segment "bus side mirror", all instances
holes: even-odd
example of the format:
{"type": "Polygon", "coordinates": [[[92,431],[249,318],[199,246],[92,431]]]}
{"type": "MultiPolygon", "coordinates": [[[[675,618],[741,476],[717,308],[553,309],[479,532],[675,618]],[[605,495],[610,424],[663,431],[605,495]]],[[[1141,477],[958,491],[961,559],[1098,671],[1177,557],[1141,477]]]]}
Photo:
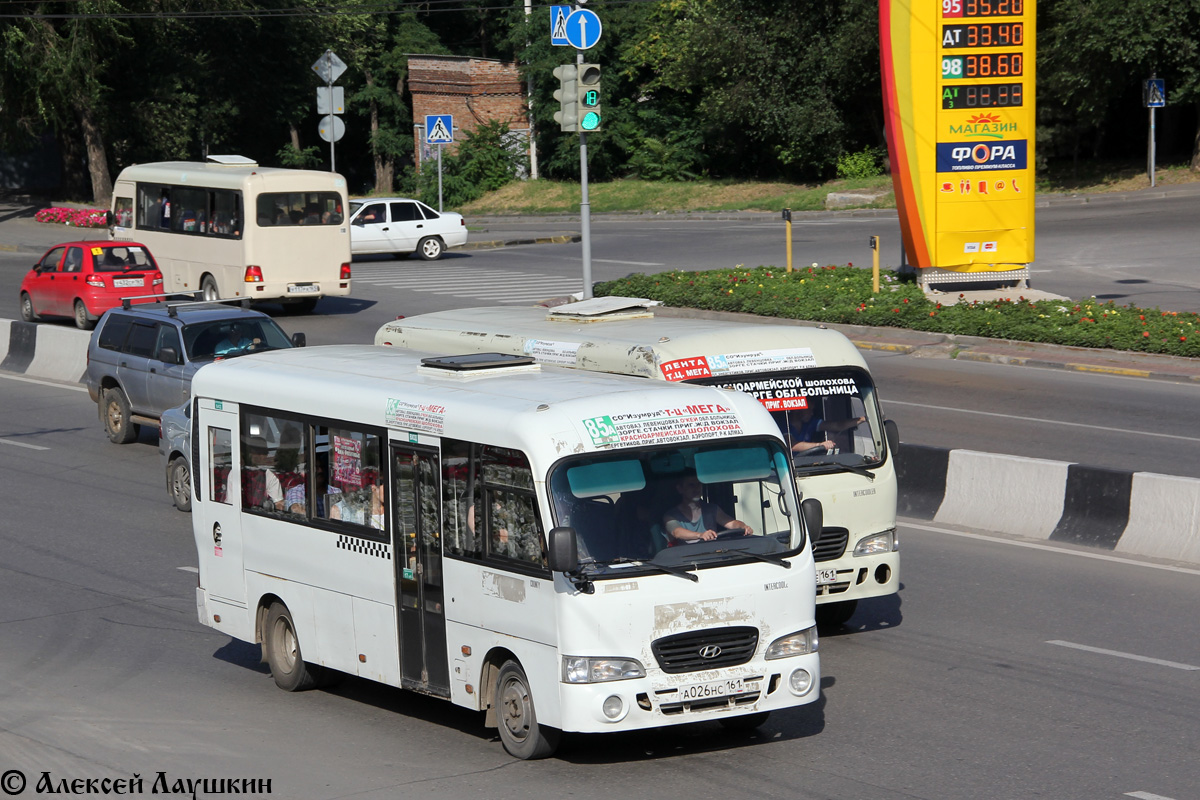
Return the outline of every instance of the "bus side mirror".
{"type": "Polygon", "coordinates": [[[823,510],[820,501],[814,498],[806,498],[801,503],[801,516],[803,520],[811,542],[815,543],[821,536],[823,528],[823,510]]]}
{"type": "Polygon", "coordinates": [[[572,573],[576,571],[579,565],[578,554],[578,543],[575,530],[570,527],[554,527],[549,533],[549,566],[551,570],[557,572],[572,573]]]}
{"type": "Polygon", "coordinates": [[[306,335],[302,332],[297,332],[292,335],[291,340],[293,347],[306,347],[306,335]]]}
{"type": "Polygon", "coordinates": [[[884,419],[884,427],[885,435],[889,449],[893,454],[898,452],[900,445],[898,430],[898,426],[893,420],[884,419]]]}

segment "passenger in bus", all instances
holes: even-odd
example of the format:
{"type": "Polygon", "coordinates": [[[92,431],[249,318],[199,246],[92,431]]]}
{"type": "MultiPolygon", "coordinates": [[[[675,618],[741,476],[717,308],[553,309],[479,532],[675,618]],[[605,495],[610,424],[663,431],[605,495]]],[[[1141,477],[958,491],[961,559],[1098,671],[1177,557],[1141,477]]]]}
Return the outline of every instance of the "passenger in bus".
{"type": "Polygon", "coordinates": [[[834,422],[825,420],[816,415],[813,406],[789,412],[787,434],[794,455],[820,455],[833,452],[837,445],[827,434],[847,431],[866,421],[862,416],[834,422]]]}
{"type": "Polygon", "coordinates": [[[292,224],[292,220],[285,209],[277,207],[274,214],[274,225],[288,225],[292,224]]]}
{"type": "Polygon", "coordinates": [[[686,474],[675,481],[675,488],[682,501],[663,515],[663,528],[667,533],[669,545],[715,540],[722,531],[739,531],[746,537],[754,532],[748,524],[732,517],[718,506],[703,500],[704,486],[694,474],[686,474]]]}
{"type": "MultiPolygon", "coordinates": [[[[315,501],[314,518],[329,519],[329,513],[327,509],[327,495],[335,490],[327,484],[327,472],[324,458],[317,458],[315,466],[315,473],[313,482],[315,501]]],[[[292,514],[302,515],[306,514],[306,499],[307,481],[299,481],[285,492],[284,507],[292,514]]]]}
{"type": "Polygon", "coordinates": [[[384,488],[381,483],[373,483],[367,489],[342,493],[330,508],[330,518],[382,530],[385,526],[385,516],[386,512],[384,488]]]}
{"type": "Polygon", "coordinates": [[[315,224],[320,224],[321,220],[319,208],[316,204],[309,204],[306,209],[306,214],[302,223],[308,225],[315,224]]]}
{"type": "Polygon", "coordinates": [[[264,437],[256,436],[247,438],[244,442],[245,462],[242,471],[242,508],[274,511],[281,507],[283,500],[283,491],[278,478],[270,467],[272,462],[268,445],[264,437]]]}

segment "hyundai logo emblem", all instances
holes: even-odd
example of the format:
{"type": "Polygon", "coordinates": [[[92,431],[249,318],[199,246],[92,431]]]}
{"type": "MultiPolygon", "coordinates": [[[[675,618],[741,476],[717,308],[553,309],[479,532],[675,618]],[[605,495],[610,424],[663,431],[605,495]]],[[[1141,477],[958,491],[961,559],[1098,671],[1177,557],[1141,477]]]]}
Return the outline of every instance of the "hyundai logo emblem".
{"type": "Polygon", "coordinates": [[[710,644],[700,649],[698,654],[704,659],[709,660],[718,657],[722,652],[721,647],[714,644],[710,644]]]}

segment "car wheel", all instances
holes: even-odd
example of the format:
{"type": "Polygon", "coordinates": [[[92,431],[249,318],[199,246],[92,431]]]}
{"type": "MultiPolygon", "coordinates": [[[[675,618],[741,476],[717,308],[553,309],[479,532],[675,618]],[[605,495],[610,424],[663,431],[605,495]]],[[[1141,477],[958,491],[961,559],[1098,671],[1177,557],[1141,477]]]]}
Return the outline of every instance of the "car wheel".
{"type": "Polygon", "coordinates": [[[185,459],[180,456],[171,461],[167,469],[167,478],[168,490],[175,507],[182,512],[190,512],[191,504],[190,470],[185,459]]]}
{"type": "Polygon", "coordinates": [[[538,724],[532,693],[523,670],[517,661],[509,660],[499,670],[493,701],[496,707],[500,739],[506,751],[518,759],[537,759],[551,756],[557,747],[561,731],[538,724]]]}
{"type": "Polygon", "coordinates": [[[279,688],[289,691],[301,691],[316,687],[316,671],[320,668],[308,664],[304,661],[293,621],[287,608],[281,603],[276,602],[271,605],[268,611],[263,639],[263,645],[273,678],[279,688]]]}
{"type": "Polygon", "coordinates": [[[33,322],[38,320],[38,316],[34,309],[30,295],[24,291],[20,297],[20,301],[21,317],[24,322],[33,322]]]}
{"type": "Polygon", "coordinates": [[[102,416],[106,433],[111,442],[118,444],[127,444],[138,438],[139,426],[132,422],[129,402],[124,392],[119,388],[110,388],[103,393],[102,400],[102,416]]]}
{"type": "Polygon", "coordinates": [[[95,324],[94,320],[90,319],[85,305],[82,300],[76,299],[74,306],[74,321],[77,328],[81,330],[91,330],[95,324]]]}
{"type": "Polygon", "coordinates": [[[217,284],[214,278],[210,275],[205,275],[201,282],[200,289],[203,300],[210,302],[220,299],[217,284]]]}
{"type": "Polygon", "coordinates": [[[857,600],[844,601],[820,605],[816,606],[816,621],[820,627],[830,630],[840,628],[853,616],[857,606],[857,600]]]}
{"type": "Polygon", "coordinates": [[[424,237],[419,241],[416,253],[422,260],[436,260],[441,257],[444,248],[441,240],[437,237],[424,237]]]}

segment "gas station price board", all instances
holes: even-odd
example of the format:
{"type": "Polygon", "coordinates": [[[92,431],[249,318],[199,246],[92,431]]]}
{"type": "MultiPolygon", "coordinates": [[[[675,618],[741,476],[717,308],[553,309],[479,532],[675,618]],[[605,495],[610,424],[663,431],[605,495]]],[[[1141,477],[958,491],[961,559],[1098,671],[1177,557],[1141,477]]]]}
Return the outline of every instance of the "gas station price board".
{"type": "Polygon", "coordinates": [[[911,265],[963,272],[1000,272],[1025,268],[1034,258],[1035,36],[1035,1],[1024,0],[880,0],[881,60],[889,151],[906,254],[911,265]]]}

